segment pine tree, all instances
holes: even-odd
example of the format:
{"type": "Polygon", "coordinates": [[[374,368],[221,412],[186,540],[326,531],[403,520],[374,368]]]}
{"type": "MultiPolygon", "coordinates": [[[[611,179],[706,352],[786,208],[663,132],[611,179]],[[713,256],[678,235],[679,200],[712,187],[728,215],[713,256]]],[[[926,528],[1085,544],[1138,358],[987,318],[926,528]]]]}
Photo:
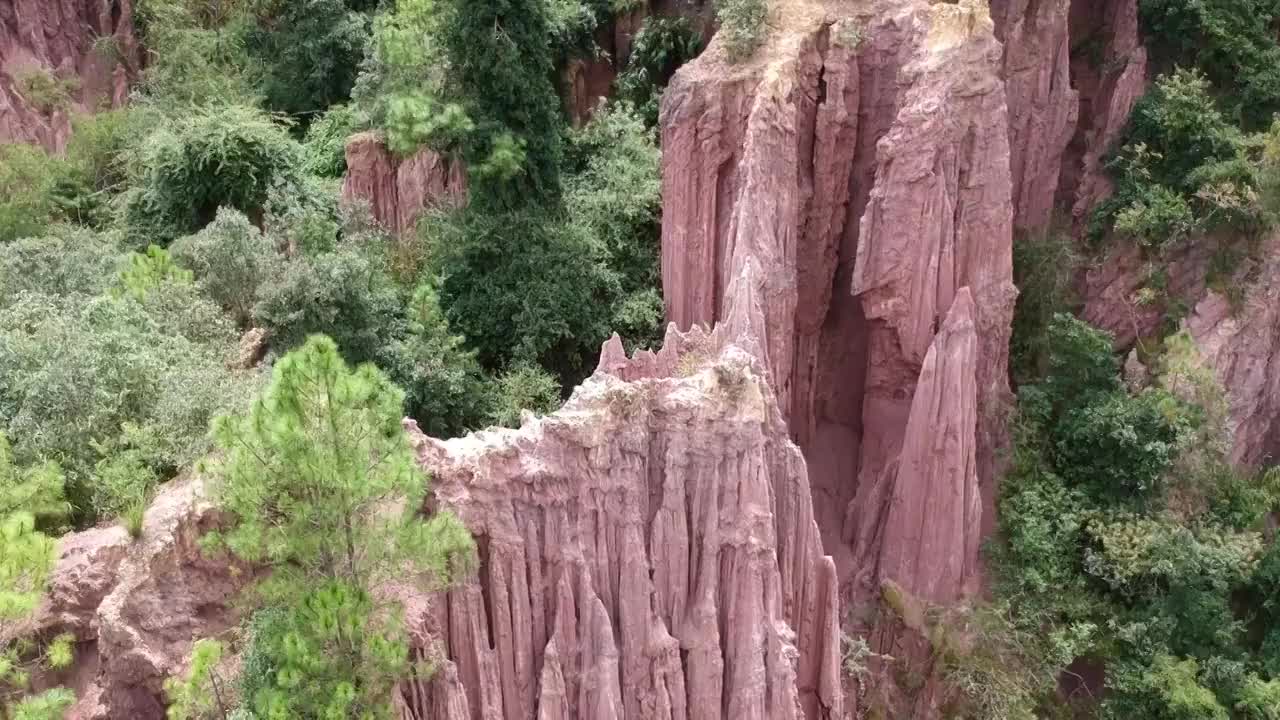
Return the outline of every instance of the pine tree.
{"type": "Polygon", "coordinates": [[[57,466],[50,462],[33,468],[19,468],[14,461],[10,446],[4,435],[0,433],[0,638],[6,639],[0,647],[0,720],[41,720],[58,718],[74,698],[68,689],[58,688],[26,698],[31,669],[40,665],[57,668],[66,667],[72,659],[70,635],[59,635],[43,648],[16,631],[16,625],[35,609],[55,560],[56,540],[41,530],[61,527],[70,509],[63,497],[63,478],[57,466]]]}
{"type": "Polygon", "coordinates": [[[316,335],[277,363],[272,382],[246,416],[221,418],[215,425],[215,439],[224,452],[219,498],[238,521],[220,540],[241,559],[271,565],[271,577],[258,586],[261,599],[287,612],[279,634],[260,639],[278,671],[250,703],[262,717],[378,718],[389,713],[391,687],[409,671],[407,646],[397,604],[377,599],[375,591],[393,578],[402,583],[413,578],[431,588],[469,569],[473,555],[470,535],[454,517],[440,513],[426,518],[422,512],[426,478],[417,468],[401,424],[403,393],[371,364],[350,370],[329,338],[316,335]]]}

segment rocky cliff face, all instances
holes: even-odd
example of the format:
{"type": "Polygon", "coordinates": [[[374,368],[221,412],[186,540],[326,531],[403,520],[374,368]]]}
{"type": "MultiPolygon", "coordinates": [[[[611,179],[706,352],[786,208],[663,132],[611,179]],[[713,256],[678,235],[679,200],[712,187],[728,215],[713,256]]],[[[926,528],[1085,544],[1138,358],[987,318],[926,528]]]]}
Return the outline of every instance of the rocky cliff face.
{"type": "MultiPolygon", "coordinates": [[[[672,80],[663,104],[663,283],[671,329],[661,352],[626,357],[616,340],[606,345],[597,371],[556,414],[450,441],[435,441],[408,427],[422,466],[434,476],[434,503],[457,512],[477,536],[481,564],[476,577],[443,595],[402,587],[418,654],[439,667],[430,680],[405,683],[397,699],[402,717],[489,720],[608,718],[838,718],[857,711],[840,678],[840,622],[849,606],[891,588],[916,602],[947,605],[975,594],[981,578],[978,545],[991,525],[1008,402],[1007,349],[1014,296],[1010,253],[1015,231],[1043,228],[1055,206],[1082,212],[1107,190],[1098,165],[1145,82],[1145,58],[1137,39],[1135,1],[873,0],[861,3],[779,0],[771,4],[770,37],[751,61],[729,65],[716,43],[672,80]],[[1097,38],[1105,64],[1085,63],[1074,49],[1083,37],[1097,38]]],[[[84,695],[75,717],[160,717],[159,678],[178,669],[193,639],[224,627],[235,582],[194,555],[190,537],[213,518],[179,486],[151,511],[165,519],[138,549],[114,531],[93,531],[66,539],[51,607],[40,616],[45,629],[71,628],[82,641],[84,695]]],[[[366,200],[384,226],[405,233],[424,208],[465,197],[465,175],[457,165],[428,152],[398,160],[368,135],[351,139],[344,197],[366,200]]],[[[1198,337],[1225,376],[1242,389],[1270,385],[1270,361],[1243,341],[1275,323],[1261,301],[1233,326],[1209,305],[1198,337]]],[[[1270,423],[1242,424],[1252,457],[1272,452],[1270,423]]],[[[584,110],[602,82],[584,70],[574,106],[584,110]]],[[[619,26],[613,45],[625,54],[630,26],[619,26]]],[[[1238,413],[1271,413],[1240,396],[1238,413]]]]}
{"type": "Polygon", "coordinates": [[[1253,282],[1245,282],[1243,270],[1231,283],[1245,286],[1234,302],[1219,292],[1208,291],[1186,321],[1186,326],[1199,348],[1202,358],[1215,372],[1227,394],[1230,424],[1233,435],[1232,461],[1240,467],[1257,469],[1280,458],[1280,286],[1275,282],[1280,276],[1280,238],[1272,237],[1263,245],[1262,256],[1267,258],[1253,282]]]}
{"type": "Polygon", "coordinates": [[[70,117],[73,112],[92,112],[104,106],[119,107],[127,100],[129,78],[139,68],[140,54],[133,33],[132,0],[10,0],[0,5],[0,142],[22,142],[40,144],[53,151],[62,151],[71,132],[70,117]]]}
{"type": "Polygon", "coordinates": [[[432,603],[420,614],[422,635],[436,657],[446,657],[445,670],[424,686],[406,688],[408,718],[671,718],[813,719],[842,717],[838,608],[834,563],[822,551],[802,456],[792,444],[762,369],[725,328],[712,335],[669,333],[662,352],[626,359],[616,338],[604,348],[600,368],[557,414],[527,421],[520,430],[496,430],[442,443],[410,429],[440,505],[454,510],[477,536],[481,567],[477,577],[432,603]]]}
{"type": "Polygon", "coordinates": [[[1011,155],[1011,178],[1014,188],[1015,228],[1033,233],[1051,225],[1055,211],[1063,214],[1077,233],[1082,230],[1090,210],[1111,191],[1102,168],[1102,159],[1122,131],[1134,105],[1146,88],[1147,55],[1139,36],[1137,0],[990,0],[991,12],[1004,47],[1003,71],[1008,99],[1011,155]]]}
{"type": "Polygon", "coordinates": [[[62,539],[47,598],[33,619],[34,631],[45,636],[69,631],[77,639],[76,664],[66,676],[47,677],[40,680],[70,685],[78,699],[67,715],[68,720],[158,720],[165,716],[163,681],[182,670],[195,640],[216,635],[231,626],[236,618],[230,604],[252,573],[223,557],[204,557],[199,548],[199,536],[217,527],[217,512],[204,497],[199,477],[174,482],[159,495],[145,514],[142,537],[135,541],[119,526],[71,534],[62,539]]]}
{"type": "Polygon", "coordinates": [[[411,231],[422,212],[432,207],[455,206],[466,200],[466,171],[460,162],[425,148],[406,158],[397,157],[384,145],[380,136],[374,133],[360,133],[349,139],[345,149],[347,172],[343,180],[342,195],[344,201],[368,202],[373,218],[390,231],[398,235],[411,231]]]}
{"type": "MultiPolygon", "coordinates": [[[[807,457],[825,543],[839,554],[842,580],[866,573],[884,548],[880,539],[894,497],[924,503],[930,492],[905,486],[930,479],[903,473],[903,484],[886,480],[904,447],[923,363],[943,320],[965,287],[970,298],[967,321],[979,329],[973,364],[978,475],[991,493],[994,451],[1001,443],[1008,333],[1015,291],[1011,283],[1012,193],[1002,54],[984,3],[936,4],[903,1],[879,3],[865,15],[839,15],[826,6],[785,3],[767,48],[747,66],[727,66],[714,48],[678,73],[663,106],[664,183],[663,272],[669,318],[684,327],[722,322],[733,303],[732,276],[748,261],[767,269],[762,286],[764,357],[794,437],[807,457]],[[898,487],[881,495],[874,488],[898,487]]],[[[962,544],[925,558],[912,577],[895,578],[912,592],[931,584],[938,567],[954,563],[972,572],[977,563],[962,544]]],[[[954,600],[969,580],[954,577],[937,595],[954,600]]]]}

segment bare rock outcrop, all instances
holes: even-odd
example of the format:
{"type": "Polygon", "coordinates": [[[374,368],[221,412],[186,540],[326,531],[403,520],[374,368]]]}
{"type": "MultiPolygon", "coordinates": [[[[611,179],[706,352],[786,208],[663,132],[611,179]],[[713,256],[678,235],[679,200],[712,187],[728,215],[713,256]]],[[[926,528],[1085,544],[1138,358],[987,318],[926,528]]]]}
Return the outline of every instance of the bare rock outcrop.
{"type": "Polygon", "coordinates": [[[146,512],[141,538],[133,541],[122,527],[98,528],[63,537],[47,597],[33,620],[37,633],[71,632],[76,638],[78,660],[73,677],[64,678],[76,690],[77,702],[68,714],[69,720],[159,720],[165,716],[163,681],[181,669],[195,640],[221,632],[234,622],[230,601],[251,574],[224,557],[208,558],[201,554],[197,539],[217,525],[217,513],[202,496],[202,482],[195,477],[167,485],[146,512]]]}
{"type": "Polygon", "coordinates": [[[360,133],[349,139],[345,149],[347,169],[342,188],[343,201],[368,202],[373,218],[390,231],[400,236],[411,231],[422,211],[433,207],[456,206],[465,202],[467,186],[466,170],[461,162],[425,148],[406,158],[398,157],[388,149],[377,133],[360,133]]]}
{"type": "Polygon", "coordinates": [[[1280,458],[1280,283],[1280,238],[1273,237],[1264,244],[1263,252],[1266,258],[1255,281],[1246,284],[1241,276],[1234,280],[1246,286],[1235,302],[1217,291],[1208,291],[1186,321],[1186,327],[1198,346],[1202,360],[1214,369],[1227,394],[1230,426],[1233,438],[1232,462],[1239,467],[1257,469],[1280,458]]]}
{"type": "Polygon", "coordinates": [[[878,579],[895,581],[913,596],[938,606],[953,603],[975,592],[978,575],[975,566],[982,537],[982,505],[977,474],[977,377],[978,346],[974,304],[967,287],[960,291],[925,358],[911,408],[903,447],[898,459],[885,468],[869,499],[885,505],[878,527],[870,528],[865,545],[878,551],[878,557],[866,558],[878,579]]]}
{"type": "Polygon", "coordinates": [[[1149,256],[1138,244],[1120,241],[1104,255],[1086,268],[1078,283],[1080,297],[1084,300],[1080,315],[1085,321],[1112,334],[1118,350],[1126,350],[1141,342],[1149,342],[1158,335],[1174,303],[1193,308],[1204,296],[1209,265],[1219,243],[1213,238],[1199,238],[1192,242],[1184,243],[1158,257],[1149,256]]]}
{"type": "Polygon", "coordinates": [[[1004,45],[1003,70],[1009,113],[1011,182],[1014,189],[1015,227],[1034,230],[1048,226],[1052,215],[1065,152],[1076,130],[1080,103],[1078,91],[1072,87],[1069,26],[1071,0],[991,0],[991,13],[996,24],[996,34],[1004,45]]]}
{"type": "MultiPolygon", "coordinates": [[[[963,287],[971,290],[977,335],[977,471],[990,504],[995,450],[1002,445],[1008,336],[1015,291],[1011,282],[1012,194],[1002,56],[985,3],[936,4],[900,0],[869,4],[862,15],[823,4],[785,3],[775,9],[774,34],[755,59],[743,65],[728,65],[715,47],[679,72],[664,97],[662,124],[664,153],[663,281],[669,319],[683,328],[724,322],[737,301],[731,283],[749,259],[764,269],[761,291],[763,358],[794,437],[807,458],[826,547],[837,555],[843,579],[852,576],[854,539],[881,525],[884,506],[865,497],[902,450],[920,372],[939,325],[963,287]]],[[[944,551],[966,553],[961,545],[944,551]]]]}
{"type": "Polygon", "coordinates": [[[782,720],[843,717],[835,564],[822,551],[802,455],[793,445],[759,362],[736,342],[742,325],[727,324],[713,334],[669,332],[663,350],[627,359],[616,337],[605,346],[599,369],[555,415],[527,419],[519,430],[490,430],[447,442],[426,438],[409,424],[422,466],[433,474],[436,502],[458,514],[477,537],[481,569],[475,578],[431,604],[419,619],[444,667],[429,683],[406,688],[404,717],[592,719],[631,718],[782,720]]]}
{"type": "Polygon", "coordinates": [[[1077,235],[1082,233],[1096,204],[1110,195],[1113,189],[1103,167],[1104,158],[1119,138],[1135,105],[1147,88],[1148,54],[1141,42],[1137,0],[1072,0],[1070,11],[1070,38],[1075,51],[1072,56],[1072,78],[1080,98],[1079,122],[1065,158],[1058,196],[1059,205],[1069,209],[1073,229],[1077,235]]]}
{"type": "Polygon", "coordinates": [[[133,28],[132,0],[10,0],[0,4],[0,142],[21,142],[39,144],[54,152],[63,151],[71,132],[70,115],[74,112],[93,112],[104,106],[119,107],[126,103],[130,79],[141,63],[133,28]]]}

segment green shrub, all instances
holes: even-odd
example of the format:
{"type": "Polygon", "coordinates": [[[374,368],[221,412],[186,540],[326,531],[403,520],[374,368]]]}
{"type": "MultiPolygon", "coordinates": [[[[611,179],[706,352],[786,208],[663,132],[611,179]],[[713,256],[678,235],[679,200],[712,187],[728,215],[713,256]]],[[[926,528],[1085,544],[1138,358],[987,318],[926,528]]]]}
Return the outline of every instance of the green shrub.
{"type": "Polygon", "coordinates": [[[193,274],[175,264],[167,250],[151,244],[144,253],[133,253],[129,255],[125,268],[119,273],[119,287],[115,289],[118,294],[128,294],[141,301],[152,291],[166,284],[190,284],[193,280],[193,274]]]}
{"type": "MultiPolygon", "coordinates": [[[[95,514],[101,518],[120,517],[132,537],[140,537],[143,515],[160,481],[159,472],[147,461],[152,460],[142,450],[130,449],[109,454],[95,465],[92,483],[92,504],[95,514]]],[[[111,452],[111,448],[99,444],[99,451],[111,452]]]]}
{"type": "Polygon", "coordinates": [[[451,437],[481,425],[486,402],[484,378],[474,351],[466,350],[463,337],[451,333],[435,292],[429,285],[422,285],[415,293],[409,307],[407,333],[401,338],[390,339],[380,362],[392,377],[406,392],[406,414],[416,419],[423,430],[434,437],[451,437]]]}
{"type": "Polygon", "coordinates": [[[634,37],[626,67],[617,79],[617,97],[633,105],[648,127],[657,126],[661,95],[669,80],[681,65],[697,56],[702,48],[702,38],[686,17],[647,17],[634,37]]]}
{"type": "Polygon", "coordinates": [[[277,659],[273,655],[272,649],[278,646],[286,630],[287,612],[283,609],[276,607],[265,607],[254,612],[248,622],[246,646],[242,658],[241,670],[238,681],[240,697],[245,705],[252,706],[261,691],[269,687],[279,667],[277,659]]]}
{"type": "Polygon", "coordinates": [[[242,327],[250,322],[264,285],[277,275],[283,262],[270,239],[266,237],[241,213],[227,209],[219,209],[214,221],[198,233],[175,241],[171,252],[177,263],[193,272],[200,288],[229,313],[242,327]]]}
{"type": "Polygon", "coordinates": [[[1107,165],[1118,180],[1115,195],[1100,205],[1091,232],[1097,239],[1112,222],[1118,233],[1132,237],[1148,247],[1159,248],[1175,245],[1196,234],[1225,225],[1247,233],[1270,223],[1258,192],[1263,180],[1256,160],[1248,157],[1249,141],[1220,113],[1208,82],[1199,72],[1180,69],[1160,77],[1150,91],[1136,104],[1121,150],[1107,165]]]}
{"type": "Polygon", "coordinates": [[[580,377],[608,334],[613,300],[619,296],[618,277],[607,267],[605,249],[569,221],[537,211],[493,215],[467,210],[452,215],[429,218],[421,225],[437,272],[444,277],[439,292],[450,323],[478,351],[481,364],[490,370],[503,368],[516,358],[533,359],[568,382],[580,377]]]}
{"type": "Polygon", "coordinates": [[[1177,245],[1188,239],[1199,227],[1198,220],[1185,197],[1163,186],[1154,185],[1142,189],[1143,193],[1118,212],[1115,219],[1115,229],[1119,234],[1131,237],[1146,246],[1157,247],[1177,245]]]}
{"type": "Polygon", "coordinates": [[[271,110],[296,115],[319,113],[349,97],[370,33],[370,16],[350,10],[344,0],[275,0],[259,11],[259,21],[245,32],[246,52],[261,69],[258,83],[271,110]]]}
{"type": "Polygon", "coordinates": [[[1210,85],[1203,75],[1194,71],[1179,69],[1169,74],[1160,76],[1147,94],[1142,97],[1134,108],[1124,142],[1129,147],[1145,146],[1149,152],[1142,158],[1153,182],[1181,191],[1193,191],[1198,187],[1191,182],[1192,173],[1202,165],[1236,158],[1243,140],[1241,132],[1224,117],[1214,101],[1210,85]]]}
{"type": "Polygon", "coordinates": [[[119,250],[113,243],[96,233],[63,225],[44,237],[23,239],[7,244],[0,244],[0,308],[7,307],[24,293],[44,293],[54,296],[92,296],[104,293],[116,282],[121,261],[119,250]]]}
{"type": "Polygon", "coordinates": [[[557,409],[561,403],[560,387],[555,378],[536,366],[519,363],[496,379],[491,392],[489,419],[491,424],[509,427],[519,427],[522,410],[529,410],[539,414],[547,414],[557,409]]]}
{"type": "Polygon", "coordinates": [[[1074,274],[1079,262],[1070,233],[1050,230],[1039,236],[1019,236],[1013,244],[1014,281],[1019,290],[1013,321],[1013,331],[1010,349],[1010,368],[1013,378],[1020,383],[1029,382],[1046,370],[1050,348],[1050,324],[1056,314],[1067,312],[1073,301],[1074,274]]]}
{"type": "Polygon", "coordinates": [[[324,177],[340,178],[347,172],[345,148],[348,138],[359,130],[362,124],[360,117],[355,108],[347,105],[338,105],[328,110],[308,127],[304,145],[306,168],[310,173],[324,177]]]}
{"type": "Polygon", "coordinates": [[[245,48],[244,35],[251,17],[247,5],[257,0],[228,0],[212,3],[195,0],[139,0],[135,10],[135,22],[149,58],[141,84],[146,101],[178,116],[191,107],[211,107],[237,103],[256,104],[253,77],[255,71],[245,48]]]}
{"type": "Polygon", "coordinates": [[[603,109],[585,127],[571,136],[571,156],[580,159],[581,167],[566,178],[565,203],[572,221],[584,235],[602,242],[607,253],[606,264],[619,278],[621,288],[610,326],[629,340],[652,346],[660,340],[664,306],[657,291],[660,284],[659,256],[660,248],[661,183],[660,156],[654,132],[646,127],[629,105],[615,105],[603,109]]]}
{"type": "Polygon", "coordinates": [[[61,77],[51,70],[39,65],[18,69],[14,78],[17,90],[30,105],[46,115],[67,110],[73,101],[75,93],[79,91],[80,85],[78,78],[72,77],[61,77]]]}
{"type": "Polygon", "coordinates": [[[1094,396],[1110,394],[1120,389],[1119,364],[1113,353],[1113,342],[1111,336],[1070,315],[1054,314],[1049,326],[1046,343],[1048,347],[1047,373],[1039,388],[1045,395],[1049,406],[1056,415],[1091,401],[1094,396]]]}
{"type": "Polygon", "coordinates": [[[333,338],[349,362],[375,361],[388,339],[402,336],[405,328],[402,299],[397,288],[378,259],[357,249],[343,248],[335,252],[312,257],[295,257],[286,264],[282,273],[261,289],[261,300],[254,309],[255,323],[271,332],[273,348],[283,351],[299,346],[312,334],[326,334],[333,338]]]}
{"type": "Polygon", "coordinates": [[[1272,0],[1141,0],[1139,6],[1142,21],[1154,50],[1163,60],[1193,64],[1206,74],[1225,95],[1233,114],[1238,114],[1249,129],[1260,129],[1269,125],[1275,112],[1280,109],[1280,50],[1274,30],[1276,20],[1280,15],[1280,4],[1272,0]]]}
{"type": "Polygon", "coordinates": [[[1158,390],[1149,390],[1135,397],[1119,393],[1098,397],[1091,403],[1067,412],[1056,431],[1056,464],[1068,482],[1088,489],[1099,496],[1110,496],[1121,502],[1131,500],[1141,503],[1160,499],[1163,488],[1162,478],[1176,458],[1187,421],[1173,396],[1158,390]]]}
{"type": "Polygon", "coordinates": [[[209,110],[199,110],[158,129],[148,137],[140,162],[139,186],[129,195],[126,216],[130,236],[137,242],[165,245],[175,237],[197,231],[213,219],[219,207],[233,208],[252,217],[260,217],[274,184],[298,182],[303,160],[302,149],[273,118],[249,107],[232,106],[209,110]]]}
{"type": "Polygon", "coordinates": [[[62,163],[36,147],[23,144],[0,145],[0,243],[41,234],[56,216],[58,211],[54,193],[62,163]]]}
{"type": "MultiPolygon", "coordinates": [[[[205,450],[208,422],[214,413],[235,405],[251,385],[238,381],[222,365],[234,339],[228,331],[217,344],[198,344],[173,330],[182,322],[168,317],[168,309],[127,297],[64,298],[26,294],[0,312],[0,362],[8,370],[0,376],[0,426],[6,428],[20,458],[53,458],[67,470],[69,494],[80,522],[94,518],[92,480],[101,457],[95,446],[118,446],[127,424],[137,426],[146,437],[155,438],[158,449],[151,455],[153,469],[166,474],[197,459],[205,450]]],[[[192,330],[192,334],[216,332],[216,325],[192,330]]],[[[199,296],[186,296],[184,302],[199,305],[199,296]]]]}
{"type": "Polygon", "coordinates": [[[730,62],[740,62],[750,58],[766,38],[767,32],[768,7],[767,0],[716,0],[716,15],[721,27],[717,30],[730,62]]]}

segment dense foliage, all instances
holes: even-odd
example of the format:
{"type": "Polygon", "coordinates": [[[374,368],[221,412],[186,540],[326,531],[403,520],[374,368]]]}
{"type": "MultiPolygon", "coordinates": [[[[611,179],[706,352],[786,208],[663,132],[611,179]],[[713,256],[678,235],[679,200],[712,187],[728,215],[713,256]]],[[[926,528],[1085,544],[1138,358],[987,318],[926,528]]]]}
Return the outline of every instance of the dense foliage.
{"type": "Polygon", "coordinates": [[[1123,145],[1108,166],[1118,179],[1116,193],[1098,208],[1093,230],[1096,237],[1111,223],[1118,234],[1131,237],[1144,245],[1156,249],[1174,246],[1202,233],[1222,227],[1251,232],[1272,222],[1260,198],[1264,175],[1274,166],[1257,152],[1260,141],[1247,137],[1220,112],[1206,78],[1194,71],[1179,70],[1160,78],[1135,107],[1123,145]]]}
{"type": "Polygon", "coordinates": [[[1075,660],[1105,670],[1105,694],[1074,698],[1088,715],[1106,718],[1272,718],[1279,681],[1264,627],[1275,588],[1266,572],[1277,550],[1263,536],[1263,516],[1277,507],[1278,486],[1271,476],[1244,479],[1226,466],[1225,415],[1212,373],[1200,365],[1193,346],[1183,335],[1169,338],[1157,385],[1134,393],[1121,384],[1109,337],[1072,318],[1059,315],[1048,328],[1049,357],[1043,381],[1020,388],[1020,416],[1011,471],[1003,486],[999,509],[1000,541],[992,550],[998,573],[998,595],[1010,608],[1007,637],[1021,637],[1014,656],[1019,667],[1037,669],[1032,682],[1021,684],[1009,701],[1017,711],[999,717],[1037,716],[1062,702],[1054,694],[1058,674],[1075,660]]]}
{"type": "MultiPolygon", "coordinates": [[[[633,51],[622,100],[598,107],[587,125],[571,129],[556,88],[568,60],[596,56],[595,31],[611,14],[634,8],[605,0],[531,2],[425,0],[134,0],[135,23],[146,58],[127,108],[73,119],[74,134],[61,156],[23,145],[0,145],[0,430],[0,639],[0,717],[57,718],[73,699],[67,689],[31,694],[29,672],[71,662],[71,640],[9,632],[37,602],[59,533],[117,521],[137,540],[148,542],[144,513],[162,484],[194,472],[213,485],[233,527],[207,538],[207,548],[271,566],[270,578],[245,597],[251,627],[197,643],[189,664],[165,686],[172,718],[385,717],[396,680],[432,670],[410,663],[397,607],[381,592],[390,578],[432,588],[470,567],[470,537],[455,521],[422,512],[427,479],[417,470],[400,426],[405,413],[432,435],[448,437],[491,424],[518,426],[523,412],[552,412],[568,387],[591,372],[601,341],[617,330],[631,347],[656,343],[662,318],[658,264],[660,197],[656,99],[678,65],[697,54],[701,40],[686,21],[650,20],[633,51]],[[349,137],[373,132],[402,157],[427,147],[460,160],[469,177],[466,206],[425,216],[417,231],[396,237],[338,194],[349,137]]],[[[72,111],[70,77],[29,73],[17,89],[49,112],[72,111]]],[[[119,53],[108,37],[94,48],[119,53]]]]}
{"type": "Polygon", "coordinates": [[[388,717],[390,710],[390,691],[395,682],[409,672],[403,626],[392,603],[373,596],[388,580],[406,581],[411,570],[427,574],[430,582],[444,582],[470,565],[471,541],[466,529],[448,515],[421,516],[426,483],[400,425],[404,394],[371,364],[349,369],[331,339],[316,335],[276,364],[272,382],[247,415],[220,418],[214,434],[225,455],[218,469],[220,502],[238,521],[219,541],[242,559],[272,565],[274,572],[256,588],[263,600],[285,611],[277,632],[258,639],[278,670],[248,702],[261,717],[388,717]]]}
{"type": "Polygon", "coordinates": [[[1275,24],[1280,15],[1280,4],[1273,0],[1141,0],[1139,6],[1142,20],[1156,50],[1162,59],[1200,68],[1223,92],[1225,102],[1231,116],[1242,122],[1246,129],[1266,129],[1271,123],[1272,114],[1280,110],[1280,42],[1275,31],[1275,24]]]}

